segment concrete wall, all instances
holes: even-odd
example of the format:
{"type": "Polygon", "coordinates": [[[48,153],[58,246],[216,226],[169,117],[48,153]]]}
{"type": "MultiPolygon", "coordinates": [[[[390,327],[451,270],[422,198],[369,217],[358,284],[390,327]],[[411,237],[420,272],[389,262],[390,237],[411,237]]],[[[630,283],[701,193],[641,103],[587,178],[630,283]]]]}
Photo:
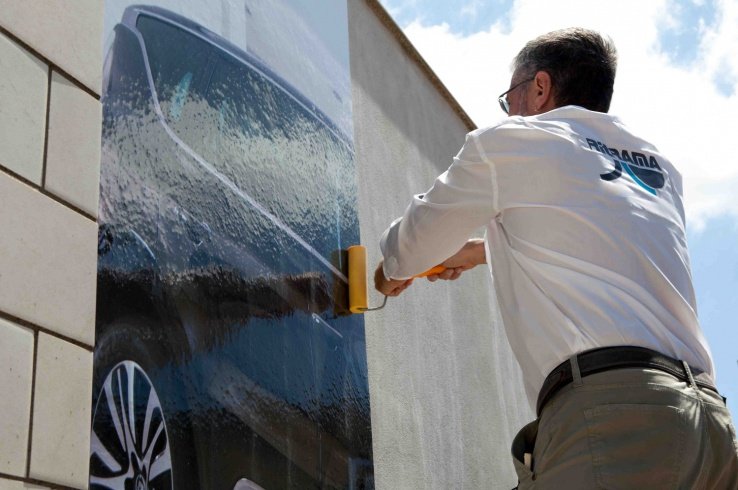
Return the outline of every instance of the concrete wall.
{"type": "MultiPolygon", "coordinates": [[[[420,279],[399,298],[390,298],[384,310],[365,314],[376,485],[377,489],[493,489],[509,489],[517,484],[509,454],[509,445],[518,428],[533,418],[522,388],[521,375],[505,338],[488,272],[480,267],[454,282],[432,283],[420,279]]],[[[427,191],[436,176],[448,167],[472,124],[442,92],[397,29],[374,0],[349,1],[351,60],[360,217],[362,242],[368,246],[370,267],[376,264],[379,258],[378,239],[388,223],[403,212],[412,194],[427,191]]],[[[373,302],[379,304],[381,299],[375,294],[373,302]]]]}
{"type": "Polygon", "coordinates": [[[101,110],[99,100],[101,65],[100,41],[102,22],[102,3],[96,0],[55,1],[37,0],[0,0],[0,394],[0,489],[45,488],[87,488],[92,360],[95,310],[97,213],[101,110]]]}

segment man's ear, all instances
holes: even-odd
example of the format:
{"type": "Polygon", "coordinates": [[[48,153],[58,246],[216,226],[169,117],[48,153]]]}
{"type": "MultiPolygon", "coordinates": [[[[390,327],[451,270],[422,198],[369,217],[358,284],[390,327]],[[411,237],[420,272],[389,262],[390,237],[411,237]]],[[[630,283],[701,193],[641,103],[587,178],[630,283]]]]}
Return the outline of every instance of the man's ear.
{"type": "Polygon", "coordinates": [[[542,113],[547,112],[557,107],[554,96],[551,77],[548,72],[540,70],[536,74],[532,84],[534,89],[533,98],[533,106],[535,113],[542,113]]]}

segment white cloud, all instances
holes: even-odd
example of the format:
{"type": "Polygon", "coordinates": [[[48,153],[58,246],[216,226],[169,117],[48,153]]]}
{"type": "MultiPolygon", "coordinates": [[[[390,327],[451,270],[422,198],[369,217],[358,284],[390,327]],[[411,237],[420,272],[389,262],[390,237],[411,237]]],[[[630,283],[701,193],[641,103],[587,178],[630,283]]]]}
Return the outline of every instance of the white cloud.
{"type": "Polygon", "coordinates": [[[503,115],[497,104],[497,95],[509,87],[509,63],[525,42],[545,32],[574,25],[592,28],[609,35],[619,50],[619,66],[611,112],[652,142],[671,158],[684,175],[686,206],[690,227],[701,228],[709,218],[726,213],[738,217],[738,166],[732,146],[738,112],[738,0],[719,0],[715,26],[702,26],[697,59],[689,66],[675,66],[665,53],[658,51],[658,33],[665,27],[675,28],[684,16],[674,15],[677,0],[632,1],[590,0],[573,0],[565,3],[536,0],[518,0],[513,4],[509,23],[498,22],[485,31],[465,36],[453,33],[448,25],[424,25],[417,20],[404,28],[406,34],[476,123],[481,126],[497,122],[503,115]]]}
{"type": "Polygon", "coordinates": [[[385,1],[381,2],[383,6],[392,17],[396,19],[404,14],[409,11],[417,11],[418,5],[420,0],[397,0],[392,2],[385,1]]]}
{"type": "Polygon", "coordinates": [[[734,0],[721,0],[719,4],[720,20],[716,30],[706,30],[701,45],[707,71],[714,76],[725,76],[733,82],[733,92],[736,91],[736,81],[738,77],[738,3],[734,0]]]}

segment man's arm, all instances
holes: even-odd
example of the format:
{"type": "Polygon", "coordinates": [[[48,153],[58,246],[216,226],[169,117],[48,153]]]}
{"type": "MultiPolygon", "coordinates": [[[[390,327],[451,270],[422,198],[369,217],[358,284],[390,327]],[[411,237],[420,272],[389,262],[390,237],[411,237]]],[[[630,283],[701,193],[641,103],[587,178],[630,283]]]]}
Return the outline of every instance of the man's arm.
{"type": "Polygon", "coordinates": [[[474,231],[494,218],[497,212],[494,205],[496,190],[490,162],[482,156],[474,133],[470,133],[464,145],[448,170],[437,178],[432,188],[423,195],[415,196],[401,218],[392,223],[383,235],[380,244],[384,259],[381,264],[384,273],[375,275],[375,284],[380,291],[402,292],[410,284],[405,281],[440,263],[452,259],[452,270],[432,279],[449,279],[458,277],[462,272],[484,261],[484,249],[478,240],[466,245],[468,238],[474,231]]]}
{"type": "Polygon", "coordinates": [[[445,260],[442,264],[447,269],[440,274],[426,276],[429,281],[434,282],[439,279],[446,280],[455,280],[459,278],[462,273],[472,268],[486,263],[486,253],[484,239],[470,239],[457,253],[445,260]]]}
{"type": "MultiPolygon", "coordinates": [[[[446,280],[455,280],[459,278],[462,273],[478,265],[485,264],[486,260],[485,244],[483,239],[470,239],[457,253],[445,260],[442,264],[447,269],[440,274],[427,276],[428,281],[434,282],[439,279],[446,280]]],[[[394,280],[385,278],[383,270],[383,261],[380,261],[374,275],[375,288],[384,295],[389,296],[398,296],[413,283],[413,279],[401,280],[394,280]]]]}
{"type": "Polygon", "coordinates": [[[413,278],[402,280],[394,280],[385,278],[383,270],[383,261],[380,261],[374,276],[375,288],[381,293],[387,296],[397,296],[400,294],[412,284],[413,278]]]}

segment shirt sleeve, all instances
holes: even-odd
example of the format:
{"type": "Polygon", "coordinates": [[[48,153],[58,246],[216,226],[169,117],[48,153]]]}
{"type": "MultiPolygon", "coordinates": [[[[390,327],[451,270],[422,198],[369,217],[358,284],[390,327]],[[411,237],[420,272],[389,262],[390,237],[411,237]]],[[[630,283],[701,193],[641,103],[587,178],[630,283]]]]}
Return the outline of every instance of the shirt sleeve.
{"type": "Polygon", "coordinates": [[[380,241],[380,246],[384,259],[384,277],[401,280],[419,274],[440,263],[457,252],[476,229],[492,220],[496,214],[493,203],[496,190],[491,164],[482,153],[474,133],[469,133],[462,148],[447,171],[440,175],[427,193],[415,195],[401,218],[396,219],[384,233],[380,241]]]}

